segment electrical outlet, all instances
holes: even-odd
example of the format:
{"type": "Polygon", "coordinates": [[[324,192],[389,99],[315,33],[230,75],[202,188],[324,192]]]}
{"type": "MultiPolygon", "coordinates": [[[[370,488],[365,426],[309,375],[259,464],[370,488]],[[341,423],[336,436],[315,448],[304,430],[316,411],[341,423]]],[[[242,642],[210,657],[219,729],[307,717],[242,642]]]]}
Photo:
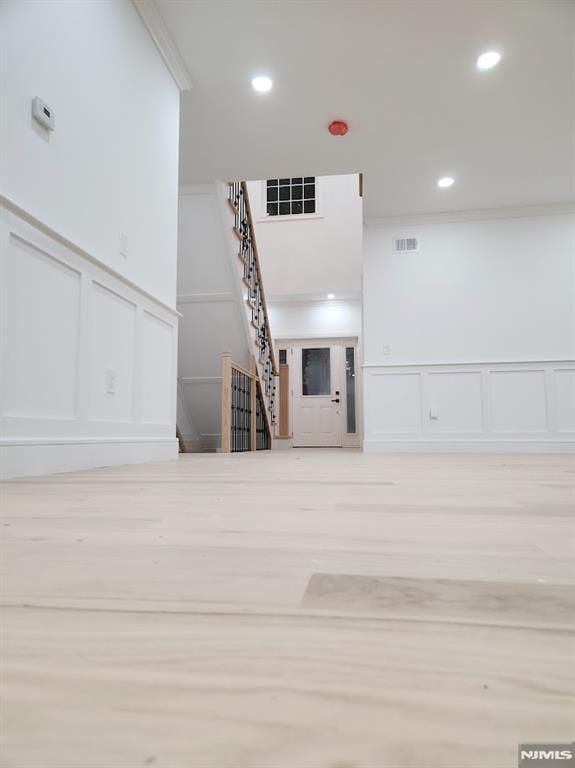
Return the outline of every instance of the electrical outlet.
{"type": "Polygon", "coordinates": [[[384,345],[383,348],[383,354],[385,355],[389,355],[390,353],[390,348],[388,345],[384,345]]]}
{"type": "Polygon", "coordinates": [[[106,370],[106,392],[109,394],[117,394],[117,371],[110,369],[106,370]]]}
{"type": "Polygon", "coordinates": [[[439,412],[435,409],[430,409],[429,414],[430,421],[431,420],[438,420],[439,418],[439,412]]]}
{"type": "Polygon", "coordinates": [[[128,237],[125,233],[121,233],[119,240],[119,247],[120,253],[124,258],[128,258],[128,237]]]}

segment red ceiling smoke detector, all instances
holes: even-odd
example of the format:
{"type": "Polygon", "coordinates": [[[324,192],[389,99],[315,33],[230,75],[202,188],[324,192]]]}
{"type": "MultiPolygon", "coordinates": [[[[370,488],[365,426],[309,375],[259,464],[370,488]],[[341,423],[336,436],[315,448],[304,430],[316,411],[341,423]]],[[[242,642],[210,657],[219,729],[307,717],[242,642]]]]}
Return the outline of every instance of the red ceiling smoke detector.
{"type": "Polygon", "coordinates": [[[342,136],[346,135],[349,129],[348,125],[345,121],[341,120],[334,120],[329,125],[328,129],[331,135],[336,136],[342,136]]]}

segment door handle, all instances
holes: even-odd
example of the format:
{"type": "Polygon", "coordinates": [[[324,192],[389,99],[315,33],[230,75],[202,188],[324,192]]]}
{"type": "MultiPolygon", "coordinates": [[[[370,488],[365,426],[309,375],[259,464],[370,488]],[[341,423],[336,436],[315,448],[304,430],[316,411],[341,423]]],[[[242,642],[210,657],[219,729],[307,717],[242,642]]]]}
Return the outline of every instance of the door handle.
{"type": "Polygon", "coordinates": [[[331,402],[339,403],[340,401],[340,399],[338,398],[334,399],[332,399],[331,402]]]}

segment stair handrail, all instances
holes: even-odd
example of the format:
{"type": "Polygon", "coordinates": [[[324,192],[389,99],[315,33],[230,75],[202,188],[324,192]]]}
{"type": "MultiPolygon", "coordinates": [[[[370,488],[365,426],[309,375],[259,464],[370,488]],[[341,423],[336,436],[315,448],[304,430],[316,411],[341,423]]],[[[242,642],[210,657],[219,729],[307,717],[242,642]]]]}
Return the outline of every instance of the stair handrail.
{"type": "Polygon", "coordinates": [[[269,315],[267,306],[259,256],[256,237],[248,191],[246,182],[240,182],[245,199],[248,221],[254,255],[254,260],[259,282],[264,313],[264,319],[267,332],[270,342],[270,354],[272,365],[273,373],[276,377],[279,373],[276,363],[269,320],[269,315]]]}
{"type": "Polygon", "coordinates": [[[271,423],[276,423],[276,378],[279,374],[275,356],[260,262],[247,186],[246,182],[228,182],[228,201],[234,214],[234,231],[240,243],[239,257],[244,265],[244,281],[248,288],[248,301],[252,310],[252,323],[257,331],[256,344],[259,348],[258,356],[262,367],[262,375],[265,393],[268,399],[271,423]],[[252,269],[255,273],[255,281],[252,276],[252,269]]]}

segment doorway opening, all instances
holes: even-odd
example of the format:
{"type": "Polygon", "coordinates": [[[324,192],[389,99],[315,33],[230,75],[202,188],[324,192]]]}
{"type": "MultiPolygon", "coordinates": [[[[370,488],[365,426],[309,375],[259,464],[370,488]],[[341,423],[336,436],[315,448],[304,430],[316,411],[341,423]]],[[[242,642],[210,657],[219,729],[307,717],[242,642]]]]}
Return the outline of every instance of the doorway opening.
{"type": "Polygon", "coordinates": [[[311,339],[286,341],[280,344],[280,357],[284,349],[291,368],[291,405],[290,412],[293,447],[360,447],[359,412],[357,377],[358,373],[358,341],[355,337],[342,339],[311,339]]]}

